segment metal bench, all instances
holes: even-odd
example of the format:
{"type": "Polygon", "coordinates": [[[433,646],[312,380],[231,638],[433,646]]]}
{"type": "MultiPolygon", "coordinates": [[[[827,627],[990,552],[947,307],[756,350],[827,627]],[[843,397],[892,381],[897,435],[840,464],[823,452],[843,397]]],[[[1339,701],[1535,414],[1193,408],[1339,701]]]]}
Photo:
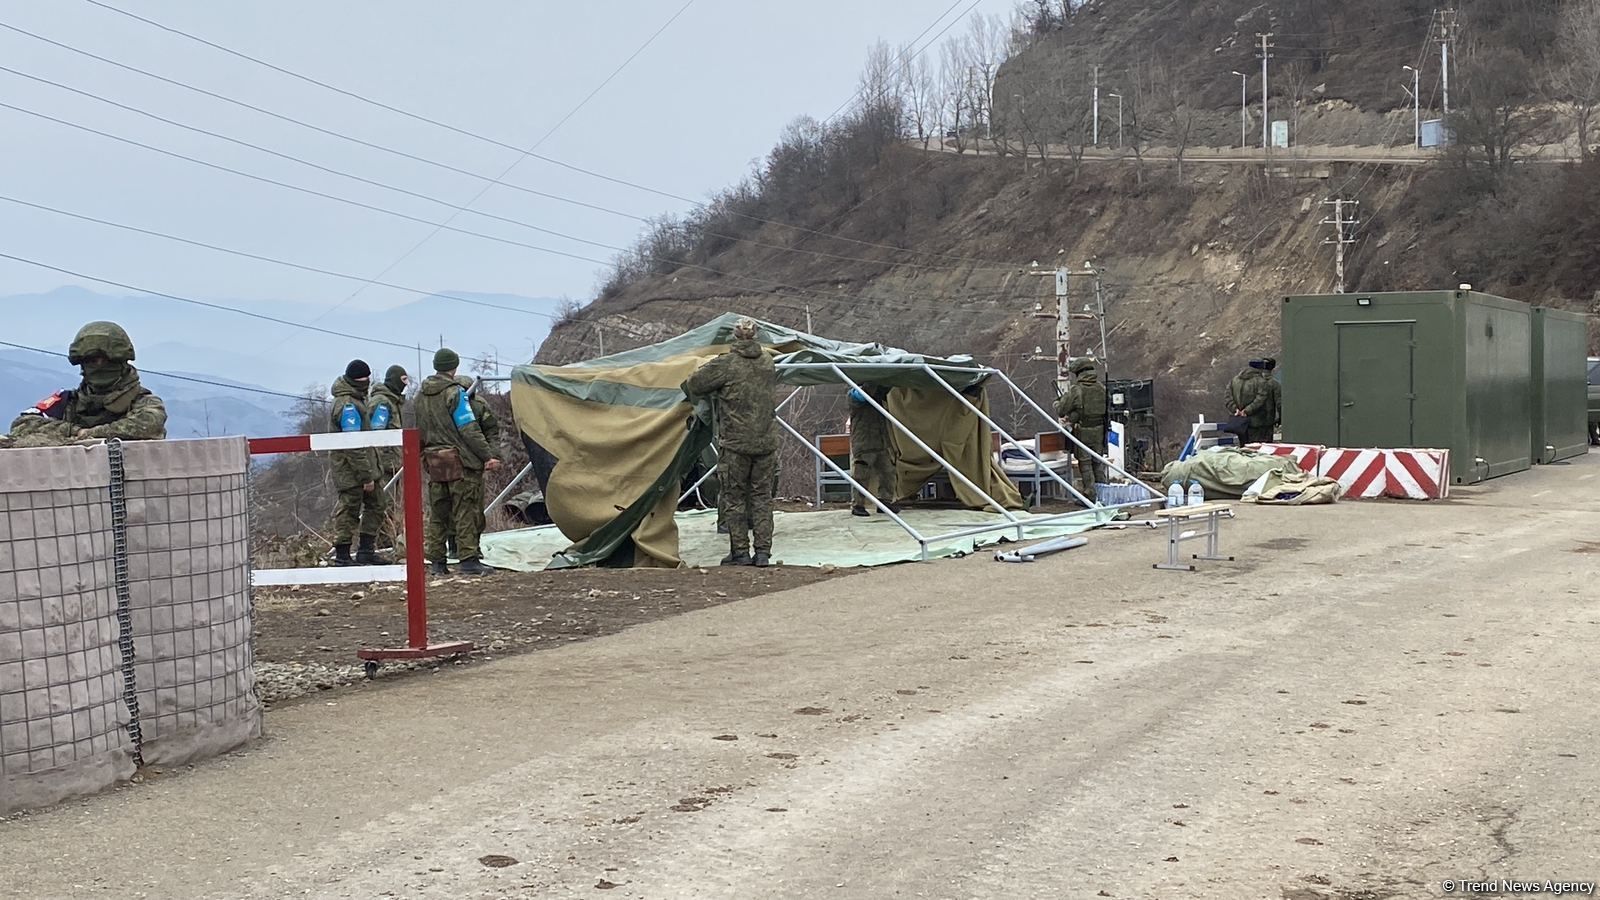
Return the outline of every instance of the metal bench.
{"type": "Polygon", "coordinates": [[[1232,504],[1220,502],[1210,502],[1194,506],[1189,506],[1158,510],[1153,513],[1154,517],[1167,519],[1168,529],[1167,562],[1152,565],[1156,569],[1187,571],[1195,571],[1195,565],[1182,563],[1179,559],[1180,544],[1184,541],[1205,538],[1207,542],[1205,554],[1194,554],[1192,558],[1197,560],[1234,561],[1234,556],[1221,556],[1218,544],[1220,521],[1223,516],[1233,518],[1232,504]],[[1203,530],[1185,533],[1182,528],[1199,520],[1205,525],[1203,530]]]}

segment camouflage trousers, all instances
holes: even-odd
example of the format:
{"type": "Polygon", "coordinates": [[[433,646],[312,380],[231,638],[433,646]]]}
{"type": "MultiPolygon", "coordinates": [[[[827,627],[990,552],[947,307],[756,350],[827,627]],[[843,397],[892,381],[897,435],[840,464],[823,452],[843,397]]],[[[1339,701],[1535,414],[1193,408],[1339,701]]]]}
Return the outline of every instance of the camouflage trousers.
{"type": "Polygon", "coordinates": [[[1246,443],[1269,443],[1273,441],[1275,429],[1272,423],[1265,421],[1259,421],[1253,418],[1248,421],[1245,438],[1246,443]]]}
{"type": "Polygon", "coordinates": [[[380,482],[372,492],[366,492],[360,486],[339,492],[332,520],[332,527],[335,545],[349,545],[356,533],[376,536],[382,532],[388,507],[388,499],[380,482]]]}
{"type": "Polygon", "coordinates": [[[773,489],[777,457],[775,453],[752,456],[724,450],[719,460],[719,474],[722,492],[726,497],[726,518],[730,533],[731,548],[735,554],[750,552],[752,541],[756,552],[771,551],[773,535],[773,489]]]}
{"type": "Polygon", "coordinates": [[[428,483],[428,517],[424,548],[426,558],[431,561],[446,560],[446,535],[453,535],[456,544],[457,558],[463,560],[481,557],[480,538],[486,524],[484,512],[484,485],[482,472],[467,470],[459,480],[447,483],[433,482],[428,483]]]}
{"type": "MultiPolygon", "coordinates": [[[[878,450],[859,450],[852,455],[851,477],[886,505],[896,500],[897,483],[894,461],[887,448],[878,450]]],[[[854,502],[855,506],[868,506],[868,499],[859,491],[854,491],[854,502]]]]}
{"type": "MultiPolygon", "coordinates": [[[[718,478],[717,495],[716,499],[718,512],[717,523],[719,531],[726,527],[728,523],[728,502],[729,494],[722,486],[723,471],[719,463],[717,472],[718,478]]],[[[771,455],[772,463],[771,496],[775,498],[777,494],[781,472],[778,455],[775,453],[771,455]]]]}
{"type": "Polygon", "coordinates": [[[1096,500],[1096,484],[1105,482],[1107,478],[1106,465],[1094,455],[1106,456],[1108,448],[1106,427],[1080,427],[1073,429],[1073,435],[1094,453],[1074,444],[1072,450],[1079,474],[1079,490],[1090,500],[1096,500]]]}

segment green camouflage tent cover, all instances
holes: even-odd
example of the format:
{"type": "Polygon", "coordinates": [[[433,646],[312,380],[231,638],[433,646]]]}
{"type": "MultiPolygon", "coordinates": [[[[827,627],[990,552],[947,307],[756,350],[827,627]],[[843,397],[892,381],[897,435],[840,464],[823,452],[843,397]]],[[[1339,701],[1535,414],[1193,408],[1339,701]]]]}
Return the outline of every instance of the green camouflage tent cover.
{"type": "MultiPolygon", "coordinates": [[[[690,407],[679,386],[703,363],[728,349],[736,314],[728,314],[658,344],[563,366],[520,365],[513,371],[511,390],[512,406],[553,521],[575,545],[556,559],[554,568],[595,564],[672,567],[680,565],[674,512],[684,479],[711,441],[710,427],[690,407]]],[[[931,377],[923,365],[945,367],[937,375],[986,410],[982,387],[989,373],[969,357],[930,357],[873,344],[836,341],[762,322],[758,338],[781,364],[837,364],[849,378],[892,385],[889,410],[908,428],[994,498],[1013,510],[1023,508],[1021,497],[992,458],[990,430],[931,377]]],[[[899,494],[908,497],[940,467],[897,432],[899,494]]],[[[790,368],[780,372],[780,383],[794,387],[842,383],[828,368],[790,368]]],[[[956,494],[968,507],[983,508],[983,499],[957,482],[956,494]]]]}

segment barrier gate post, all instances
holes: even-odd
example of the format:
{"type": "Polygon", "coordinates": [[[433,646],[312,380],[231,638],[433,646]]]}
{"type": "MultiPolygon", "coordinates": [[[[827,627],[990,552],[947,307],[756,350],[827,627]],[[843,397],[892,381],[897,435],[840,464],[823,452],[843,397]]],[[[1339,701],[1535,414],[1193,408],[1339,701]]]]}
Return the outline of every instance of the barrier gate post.
{"type": "Polygon", "coordinates": [[[402,451],[403,527],[406,551],[404,565],[251,570],[252,585],[305,585],[403,581],[406,586],[407,616],[407,646],[395,648],[367,647],[356,651],[368,677],[374,676],[381,661],[432,659],[467,654],[475,647],[470,641],[430,642],[428,633],[427,580],[424,540],[423,490],[420,431],[408,428],[399,432],[391,431],[305,435],[249,440],[251,455],[259,455],[400,445],[402,451]]]}

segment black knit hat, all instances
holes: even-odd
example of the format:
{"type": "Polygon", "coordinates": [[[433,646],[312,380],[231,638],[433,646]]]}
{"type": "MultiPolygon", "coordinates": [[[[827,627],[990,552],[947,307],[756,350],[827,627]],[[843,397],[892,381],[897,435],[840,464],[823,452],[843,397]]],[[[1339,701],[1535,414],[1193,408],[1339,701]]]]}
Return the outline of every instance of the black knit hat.
{"type": "Polygon", "coordinates": [[[371,370],[368,364],[363,360],[355,359],[348,364],[345,371],[345,379],[352,381],[370,378],[371,374],[371,370]]]}

